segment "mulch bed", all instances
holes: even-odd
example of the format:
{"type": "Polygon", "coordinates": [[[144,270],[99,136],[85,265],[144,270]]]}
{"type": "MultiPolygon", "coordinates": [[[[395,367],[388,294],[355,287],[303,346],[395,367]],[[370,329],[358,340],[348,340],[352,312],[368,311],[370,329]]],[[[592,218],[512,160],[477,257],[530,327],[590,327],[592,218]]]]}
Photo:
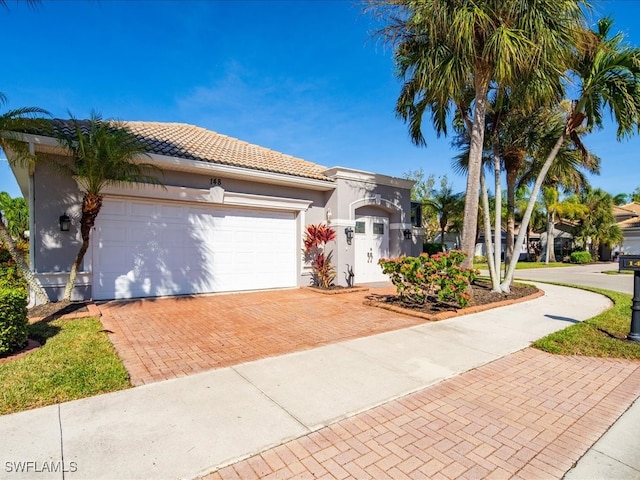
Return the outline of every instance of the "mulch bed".
{"type": "Polygon", "coordinates": [[[545,293],[533,285],[513,284],[509,294],[505,293],[492,292],[490,282],[477,280],[471,285],[472,293],[472,299],[468,306],[464,308],[447,303],[440,302],[436,297],[429,298],[422,304],[404,301],[397,295],[370,295],[365,299],[365,304],[387,309],[393,311],[423,318],[434,321],[450,318],[463,314],[473,313],[483,311],[488,309],[532,299],[541,296],[545,293]]]}
{"type": "Polygon", "coordinates": [[[84,313],[89,315],[89,310],[84,302],[70,302],[61,301],[57,302],[53,302],[46,304],[34,306],[28,310],[28,316],[31,321],[45,319],[51,319],[70,314],[77,314],[84,313]]]}
{"type": "Polygon", "coordinates": [[[333,286],[326,289],[320,287],[312,286],[308,286],[304,287],[312,291],[327,295],[344,294],[349,293],[353,293],[367,291],[370,289],[368,287],[358,286],[351,287],[333,286]]]}

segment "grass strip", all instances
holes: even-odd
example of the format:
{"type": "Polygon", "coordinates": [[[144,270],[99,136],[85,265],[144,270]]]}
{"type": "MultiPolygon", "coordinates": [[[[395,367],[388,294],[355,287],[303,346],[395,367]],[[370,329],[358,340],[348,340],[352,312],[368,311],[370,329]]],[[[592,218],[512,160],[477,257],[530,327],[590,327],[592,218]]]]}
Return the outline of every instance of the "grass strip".
{"type": "Polygon", "coordinates": [[[40,322],[30,325],[29,337],[45,343],[39,348],[22,357],[0,364],[0,414],[7,414],[123,389],[130,387],[128,373],[116,353],[99,320],[95,318],[40,322]]]}
{"type": "MultiPolygon", "coordinates": [[[[567,263],[559,262],[552,262],[548,264],[544,262],[529,262],[519,261],[516,266],[516,270],[529,269],[550,268],[579,266],[576,264],[567,263]]],[[[474,263],[474,268],[479,269],[488,270],[488,263],[474,263]]],[[[504,263],[501,263],[501,270],[504,270],[504,263]]]]}
{"type": "Polygon", "coordinates": [[[632,295],[593,287],[554,283],[558,285],[581,289],[601,294],[611,299],[614,304],[611,308],[594,317],[544,337],[533,343],[534,347],[553,354],[632,359],[636,360],[640,359],[640,343],[632,342],[626,339],[630,329],[632,295]]]}

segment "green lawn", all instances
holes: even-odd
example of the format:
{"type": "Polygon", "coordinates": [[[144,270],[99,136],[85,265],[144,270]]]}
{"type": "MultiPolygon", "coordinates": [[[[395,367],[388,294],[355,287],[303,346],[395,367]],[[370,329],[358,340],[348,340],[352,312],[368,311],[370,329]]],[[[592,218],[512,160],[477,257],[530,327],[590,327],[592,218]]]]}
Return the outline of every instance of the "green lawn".
{"type": "Polygon", "coordinates": [[[130,387],[128,374],[103,329],[102,324],[95,318],[87,318],[72,320],[56,320],[48,323],[40,322],[30,325],[29,337],[45,343],[42,347],[22,357],[0,365],[0,414],[6,414],[123,389],[130,387]]]}
{"type": "Polygon", "coordinates": [[[633,271],[627,270],[620,271],[618,270],[605,270],[607,271],[603,271],[602,273],[610,275],[627,274],[633,274],[633,271]]]}
{"type": "Polygon", "coordinates": [[[631,295],[601,289],[586,287],[576,287],[602,294],[610,298],[614,303],[613,307],[597,316],[580,323],[575,324],[565,329],[549,335],[533,343],[534,347],[554,354],[633,359],[640,359],[640,343],[631,342],[625,339],[630,329],[631,309],[631,295]]]}
{"type": "MultiPolygon", "coordinates": [[[[563,267],[576,266],[575,264],[559,262],[551,262],[547,264],[543,262],[525,262],[519,261],[516,266],[516,270],[526,269],[563,267]]],[[[488,263],[474,263],[474,268],[488,270],[488,263]]],[[[504,262],[501,265],[502,270],[504,270],[504,262]]]]}

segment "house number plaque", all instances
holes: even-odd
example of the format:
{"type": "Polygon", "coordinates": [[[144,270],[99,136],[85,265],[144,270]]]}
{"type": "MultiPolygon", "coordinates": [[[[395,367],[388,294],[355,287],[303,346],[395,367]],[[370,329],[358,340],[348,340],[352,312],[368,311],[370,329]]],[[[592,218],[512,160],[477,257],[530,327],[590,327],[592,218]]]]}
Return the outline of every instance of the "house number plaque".
{"type": "Polygon", "coordinates": [[[222,179],[220,178],[211,178],[210,181],[210,186],[221,186],[222,184],[222,179]]]}
{"type": "Polygon", "coordinates": [[[640,255],[620,255],[619,260],[619,270],[630,270],[635,271],[640,270],[640,255]]]}

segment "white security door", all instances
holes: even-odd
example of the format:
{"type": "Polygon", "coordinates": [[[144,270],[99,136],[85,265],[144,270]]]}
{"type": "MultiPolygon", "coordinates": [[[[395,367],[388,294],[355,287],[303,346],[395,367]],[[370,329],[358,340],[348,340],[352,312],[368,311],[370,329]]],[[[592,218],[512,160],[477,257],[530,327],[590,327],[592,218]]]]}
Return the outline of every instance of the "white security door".
{"type": "Polygon", "coordinates": [[[296,286],[296,232],[293,212],[262,211],[236,208],[222,208],[170,202],[118,199],[106,199],[98,218],[92,240],[94,245],[93,276],[93,299],[129,298],[287,287],[296,286]]]}
{"type": "Polygon", "coordinates": [[[389,276],[382,274],[382,269],[378,264],[379,258],[388,258],[389,254],[389,220],[385,217],[357,217],[354,231],[355,251],[355,256],[354,281],[357,283],[363,283],[383,281],[387,281],[389,276]]]}

